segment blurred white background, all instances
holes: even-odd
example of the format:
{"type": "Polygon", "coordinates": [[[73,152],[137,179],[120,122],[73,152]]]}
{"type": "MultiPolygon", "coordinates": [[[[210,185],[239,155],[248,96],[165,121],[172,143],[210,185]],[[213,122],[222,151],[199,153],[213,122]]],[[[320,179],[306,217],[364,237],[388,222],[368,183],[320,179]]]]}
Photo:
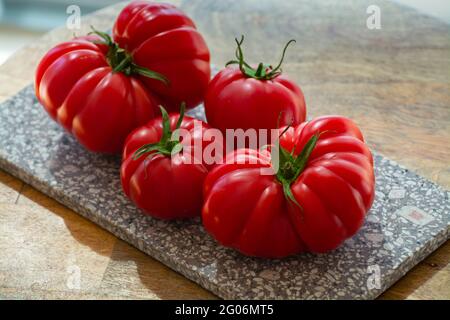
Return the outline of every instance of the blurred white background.
{"type": "MultiPolygon", "coordinates": [[[[66,9],[69,5],[78,5],[81,9],[81,13],[85,14],[119,1],[120,0],[0,0],[0,64],[4,62],[12,53],[25,44],[39,37],[40,35],[53,28],[65,24],[67,18],[66,9]]],[[[392,0],[414,8],[424,13],[433,16],[450,24],[450,0],[392,0]]]]}

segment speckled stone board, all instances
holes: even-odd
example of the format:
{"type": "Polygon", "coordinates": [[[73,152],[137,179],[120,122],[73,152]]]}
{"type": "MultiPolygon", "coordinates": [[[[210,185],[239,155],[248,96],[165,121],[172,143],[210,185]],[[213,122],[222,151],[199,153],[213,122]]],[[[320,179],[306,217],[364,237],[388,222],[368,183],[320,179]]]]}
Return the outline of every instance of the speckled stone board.
{"type": "MultiPolygon", "coordinates": [[[[0,167],[45,193],[177,271],[223,298],[332,299],[374,299],[409,270],[449,238],[450,216],[449,192],[379,155],[375,154],[375,165],[377,189],[375,202],[360,232],[334,252],[321,255],[303,254],[281,260],[267,260],[245,257],[235,251],[221,247],[204,231],[199,220],[165,222],[143,215],[126,198],[121,191],[119,175],[120,158],[91,153],[82,148],[75,140],[50,119],[36,100],[32,87],[28,86],[11,99],[0,105],[0,167]]],[[[201,118],[203,112],[201,106],[192,112],[201,118]]]]}

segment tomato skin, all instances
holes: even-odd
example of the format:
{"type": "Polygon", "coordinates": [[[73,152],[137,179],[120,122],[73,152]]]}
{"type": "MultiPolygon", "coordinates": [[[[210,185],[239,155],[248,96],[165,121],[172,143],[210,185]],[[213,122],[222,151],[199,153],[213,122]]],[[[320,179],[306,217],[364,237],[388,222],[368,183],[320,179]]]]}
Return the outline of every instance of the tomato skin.
{"type": "Polygon", "coordinates": [[[44,56],[38,66],[35,75],[35,89],[37,98],[51,117],[65,128],[69,133],[73,134],[82,145],[91,151],[107,153],[119,153],[128,134],[136,127],[143,124],[159,114],[158,106],[160,102],[157,97],[148,92],[140,80],[132,76],[128,77],[119,72],[113,73],[106,59],[107,46],[92,43],[93,37],[81,37],[57,45],[44,56]]]}
{"type": "Polygon", "coordinates": [[[148,89],[159,96],[165,108],[171,111],[178,111],[181,103],[185,102],[188,109],[202,103],[210,78],[210,54],[207,45],[191,19],[173,5],[141,1],[134,1],[124,8],[117,18],[113,30],[114,40],[123,48],[132,54],[134,62],[138,65],[160,73],[167,77],[171,83],[168,87],[159,81],[144,77],[140,77],[148,89]]]}
{"type": "MultiPolygon", "coordinates": [[[[134,152],[143,145],[160,141],[162,134],[163,123],[161,118],[155,118],[145,125],[133,131],[127,139],[123,152],[123,159],[121,169],[121,180],[123,189],[126,195],[145,213],[161,219],[190,218],[200,215],[203,201],[202,187],[210,166],[204,163],[197,155],[197,149],[200,153],[210,143],[204,139],[203,134],[210,127],[204,122],[185,116],[180,127],[191,134],[182,140],[183,151],[174,156],[156,155],[149,157],[145,155],[137,159],[133,159],[134,152]],[[186,157],[200,160],[186,163],[186,157]],[[194,126],[194,120],[202,126],[194,126]]],[[[171,130],[175,129],[179,114],[170,114],[170,121],[171,130]]]]}
{"type": "Polygon", "coordinates": [[[171,5],[140,1],[135,1],[126,6],[119,15],[114,25],[113,36],[119,46],[129,54],[134,65],[160,74],[171,82],[167,85],[162,81],[138,75],[136,69],[127,77],[122,71],[113,73],[107,57],[109,46],[101,44],[94,44],[91,40],[102,40],[95,36],[80,37],[56,46],[45,55],[38,66],[35,76],[35,84],[36,96],[50,116],[76,137],[83,146],[92,151],[107,153],[119,153],[128,134],[135,128],[144,124],[159,114],[158,106],[163,105],[167,110],[178,111],[182,102],[186,102],[187,108],[193,107],[202,102],[210,78],[209,49],[191,19],[178,9],[171,5]]]}
{"type": "Polygon", "coordinates": [[[279,258],[303,252],[324,253],[336,248],[359,230],[373,201],[375,185],[372,154],[365,143],[360,130],[351,120],[338,116],[323,116],[288,130],[280,139],[280,145],[290,152],[295,146],[294,154],[298,155],[308,140],[318,132],[322,132],[318,142],[308,161],[304,170],[290,186],[293,195],[302,208],[301,209],[285,197],[281,184],[274,175],[261,175],[260,168],[271,169],[271,162],[267,151],[240,149],[228,154],[225,163],[214,168],[207,176],[204,186],[205,201],[202,213],[203,222],[207,231],[223,245],[234,248],[247,255],[260,257],[279,258]],[[241,159],[232,163],[231,159],[241,159]]]}
{"type": "Polygon", "coordinates": [[[263,80],[247,77],[237,67],[227,67],[217,74],[210,83],[204,101],[206,116],[209,124],[225,133],[225,129],[275,129],[281,112],[280,126],[297,125],[304,121],[306,117],[306,108],[303,93],[299,87],[285,76],[281,75],[269,80],[263,80]]]}

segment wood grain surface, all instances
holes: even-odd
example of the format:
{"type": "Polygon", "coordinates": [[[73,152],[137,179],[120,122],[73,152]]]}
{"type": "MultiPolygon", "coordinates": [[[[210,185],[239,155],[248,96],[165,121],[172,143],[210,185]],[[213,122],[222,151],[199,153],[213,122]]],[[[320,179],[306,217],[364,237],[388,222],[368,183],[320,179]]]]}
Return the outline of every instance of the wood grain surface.
{"type": "MultiPolygon", "coordinates": [[[[234,37],[245,35],[244,49],[249,61],[277,63],[283,43],[292,38],[298,41],[288,52],[283,70],[299,83],[305,94],[309,115],[340,114],[351,117],[360,125],[371,148],[400,163],[450,190],[450,26],[389,1],[344,0],[304,1],[235,0],[221,1],[188,0],[171,2],[182,7],[194,20],[206,39],[212,53],[212,63],[221,66],[234,55],[234,37]],[[382,29],[370,30],[366,27],[367,7],[372,4],[380,6],[382,29]]],[[[215,296],[39,192],[6,173],[0,172],[0,298],[72,298],[115,299],[134,298],[167,299],[211,299],[215,296]],[[79,271],[81,276],[80,287],[71,285],[72,276],[79,271]]],[[[382,295],[381,299],[450,299],[450,242],[447,242],[382,295]]],[[[54,44],[70,38],[73,32],[62,27],[47,34],[39,40],[21,49],[0,67],[0,101],[5,100],[32,81],[35,68],[40,58],[54,44]]],[[[79,35],[87,32],[91,23],[98,29],[110,29],[112,21],[124,4],[120,4],[84,17],[79,35]]]]}

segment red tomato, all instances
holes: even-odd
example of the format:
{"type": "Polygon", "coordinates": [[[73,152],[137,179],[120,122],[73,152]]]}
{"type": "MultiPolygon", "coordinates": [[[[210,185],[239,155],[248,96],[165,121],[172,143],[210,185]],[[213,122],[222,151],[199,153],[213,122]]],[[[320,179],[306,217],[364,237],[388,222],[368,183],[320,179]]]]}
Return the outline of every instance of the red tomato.
{"type": "Polygon", "coordinates": [[[145,77],[141,79],[149,89],[160,97],[163,105],[171,111],[178,111],[181,103],[186,102],[188,108],[193,107],[202,102],[210,79],[210,57],[209,50],[202,36],[197,30],[193,21],[180,10],[169,4],[154,3],[146,1],[134,1],[123,9],[116,20],[113,30],[113,37],[120,47],[126,49],[133,57],[134,62],[138,65],[164,75],[170,81],[170,85],[166,86],[159,81],[145,77]]]}
{"type": "Polygon", "coordinates": [[[223,245],[234,248],[247,255],[262,257],[279,258],[306,251],[320,253],[335,249],[346,239],[355,234],[361,226],[374,198],[374,180],[373,159],[370,151],[364,142],[361,132],[351,120],[337,116],[324,116],[287,130],[280,139],[280,162],[279,170],[275,172],[271,159],[267,151],[259,151],[248,149],[241,149],[229,154],[224,164],[217,166],[208,174],[204,187],[205,201],[202,214],[205,228],[223,245]],[[261,169],[272,170],[273,174],[262,174],[261,169]]]}
{"type": "Polygon", "coordinates": [[[49,51],[43,58],[38,66],[35,76],[35,84],[36,96],[51,117],[58,122],[78,139],[81,144],[91,151],[114,153],[120,152],[126,137],[134,128],[145,123],[156,115],[158,111],[156,107],[159,103],[157,97],[149,93],[138,79],[132,76],[128,76],[121,72],[113,72],[107,58],[108,46],[92,44],[92,39],[101,40],[96,37],[81,37],[68,42],[61,43],[49,51]]]}
{"type": "Polygon", "coordinates": [[[204,139],[204,133],[209,127],[205,122],[181,115],[182,122],[177,125],[180,115],[176,114],[168,116],[163,109],[163,118],[157,118],[132,132],[127,139],[123,153],[123,160],[121,168],[121,179],[124,192],[133,202],[147,214],[163,219],[186,218],[200,215],[203,200],[202,191],[203,182],[208,172],[209,167],[203,160],[202,152],[210,142],[204,139]],[[177,139],[173,140],[173,133],[169,130],[173,130],[178,127],[190,134],[181,135],[181,142],[177,139]],[[182,151],[176,151],[182,146],[182,151]],[[197,125],[193,122],[197,120],[197,125]]]}
{"type": "Polygon", "coordinates": [[[209,51],[203,39],[190,19],[176,8],[170,5],[138,1],[127,6],[118,17],[114,29],[116,43],[105,33],[94,31],[99,37],[82,37],[57,45],[44,56],[37,69],[35,77],[36,96],[50,115],[54,119],[75,136],[81,144],[91,151],[110,153],[120,152],[127,135],[135,128],[145,123],[159,113],[155,106],[162,104],[170,108],[179,107],[181,101],[185,101],[190,108],[201,102],[210,76],[209,51]]]}
{"type": "MultiPolygon", "coordinates": [[[[239,68],[228,67],[219,72],[210,83],[204,101],[206,116],[209,124],[225,133],[225,129],[275,129],[284,125],[296,125],[304,121],[306,116],[306,109],[304,97],[300,88],[292,81],[282,74],[280,68],[283,58],[276,68],[260,63],[256,70],[250,67],[244,60],[241,48],[243,37],[240,42],[236,40],[238,47],[236,61],[232,61],[228,64],[239,64],[239,68]]],[[[286,46],[283,53],[283,57],[287,47],[291,40],[286,46]]]]}

